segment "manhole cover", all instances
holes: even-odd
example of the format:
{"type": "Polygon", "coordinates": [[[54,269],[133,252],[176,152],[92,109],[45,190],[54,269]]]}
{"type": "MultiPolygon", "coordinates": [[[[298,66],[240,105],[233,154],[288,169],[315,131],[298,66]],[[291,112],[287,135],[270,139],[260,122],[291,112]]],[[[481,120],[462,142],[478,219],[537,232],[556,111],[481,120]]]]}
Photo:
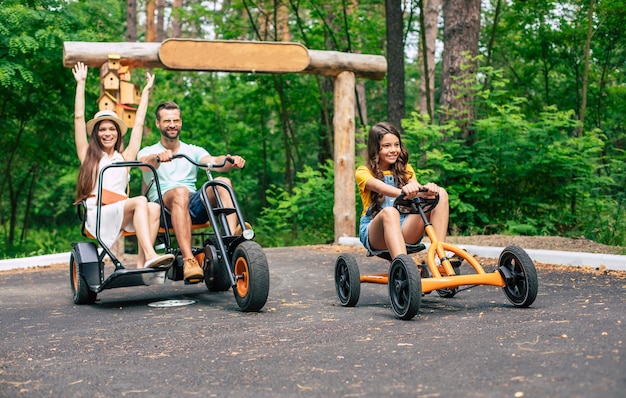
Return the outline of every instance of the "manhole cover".
{"type": "Polygon", "coordinates": [[[166,300],[157,302],[149,303],[148,306],[150,307],[172,307],[183,306],[193,304],[197,301],[194,300],[166,300]]]}

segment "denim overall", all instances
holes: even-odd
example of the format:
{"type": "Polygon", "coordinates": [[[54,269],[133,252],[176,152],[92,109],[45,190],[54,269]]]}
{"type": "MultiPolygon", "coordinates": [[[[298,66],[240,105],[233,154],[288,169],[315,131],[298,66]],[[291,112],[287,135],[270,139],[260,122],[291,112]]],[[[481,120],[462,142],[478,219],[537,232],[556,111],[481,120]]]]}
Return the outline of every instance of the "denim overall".
{"type": "MultiPolygon", "coordinates": [[[[377,255],[387,250],[372,250],[370,247],[368,237],[368,231],[369,225],[373,219],[372,214],[372,206],[371,204],[365,215],[361,217],[360,221],[359,230],[359,234],[360,240],[363,245],[368,251],[368,255],[377,255]]],[[[387,196],[385,196],[382,204],[381,209],[392,206],[396,198],[387,196]]],[[[384,176],[384,183],[391,186],[396,187],[395,180],[393,175],[384,176]]],[[[401,226],[402,226],[407,216],[401,214],[400,217],[401,226]]]]}

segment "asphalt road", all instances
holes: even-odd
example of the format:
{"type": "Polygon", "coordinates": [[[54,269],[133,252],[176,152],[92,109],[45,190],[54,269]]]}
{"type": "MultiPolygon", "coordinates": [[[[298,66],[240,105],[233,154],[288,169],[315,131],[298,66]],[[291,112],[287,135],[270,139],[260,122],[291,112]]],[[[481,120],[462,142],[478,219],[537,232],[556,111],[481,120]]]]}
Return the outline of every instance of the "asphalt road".
{"type": "MultiPolygon", "coordinates": [[[[75,306],[71,300],[68,269],[60,266],[0,273],[0,397],[229,397],[605,397],[623,397],[626,390],[626,361],[624,354],[626,299],[626,280],[623,275],[538,266],[539,294],[534,304],[526,310],[512,307],[500,289],[480,285],[446,300],[434,293],[424,296],[419,315],[409,322],[395,319],[385,285],[362,284],[360,300],[356,308],[341,308],[336,297],[333,274],[335,257],[346,248],[335,246],[265,249],[271,271],[271,287],[267,304],[261,313],[242,313],[231,292],[209,293],[203,285],[184,286],[181,282],[168,282],[164,285],[113,289],[101,292],[94,306],[75,306]],[[147,304],[167,299],[196,300],[192,305],[154,309],[147,304]]],[[[362,272],[387,272],[387,262],[376,258],[366,258],[362,250],[348,249],[355,252],[362,272]]]]}

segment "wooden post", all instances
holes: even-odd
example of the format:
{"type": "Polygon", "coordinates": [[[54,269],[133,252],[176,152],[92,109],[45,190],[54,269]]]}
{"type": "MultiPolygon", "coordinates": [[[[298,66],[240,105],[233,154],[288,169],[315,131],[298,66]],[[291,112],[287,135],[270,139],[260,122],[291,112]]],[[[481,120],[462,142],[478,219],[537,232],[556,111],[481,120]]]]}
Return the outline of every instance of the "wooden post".
{"type": "Polygon", "coordinates": [[[334,240],[337,244],[340,237],[355,237],[356,219],[355,186],[355,78],[354,72],[344,71],[336,76],[334,83],[334,117],[333,121],[334,129],[334,193],[335,197],[333,210],[334,218],[334,240]]]}

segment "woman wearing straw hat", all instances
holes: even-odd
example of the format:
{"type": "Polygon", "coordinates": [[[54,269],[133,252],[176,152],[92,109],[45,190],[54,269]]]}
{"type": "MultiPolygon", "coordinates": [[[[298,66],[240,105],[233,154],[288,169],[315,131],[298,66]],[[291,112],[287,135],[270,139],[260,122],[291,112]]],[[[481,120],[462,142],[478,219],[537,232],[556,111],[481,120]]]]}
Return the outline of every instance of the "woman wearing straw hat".
{"type": "MultiPolygon", "coordinates": [[[[78,176],[76,202],[85,201],[87,209],[86,229],[95,237],[96,223],[97,199],[99,171],[105,166],[114,162],[135,159],[141,144],[144,122],[148,104],[149,93],[154,81],[154,75],[146,73],[147,82],[142,92],[128,146],[122,151],[124,135],[127,129],[126,125],[114,112],[105,110],[99,112],[85,124],[84,110],[85,106],[85,85],[87,74],[87,67],[79,61],[72,70],[77,83],[75,102],[75,142],[78,157],[81,163],[78,176]]],[[[139,248],[137,264],[139,268],[155,268],[167,266],[173,261],[173,254],[158,255],[153,246],[158,231],[160,218],[160,209],[158,204],[148,202],[144,196],[125,198],[129,175],[127,167],[108,168],[102,182],[103,189],[118,195],[122,200],[103,205],[101,209],[101,216],[100,237],[104,244],[110,247],[124,231],[136,233],[139,248]]]]}

